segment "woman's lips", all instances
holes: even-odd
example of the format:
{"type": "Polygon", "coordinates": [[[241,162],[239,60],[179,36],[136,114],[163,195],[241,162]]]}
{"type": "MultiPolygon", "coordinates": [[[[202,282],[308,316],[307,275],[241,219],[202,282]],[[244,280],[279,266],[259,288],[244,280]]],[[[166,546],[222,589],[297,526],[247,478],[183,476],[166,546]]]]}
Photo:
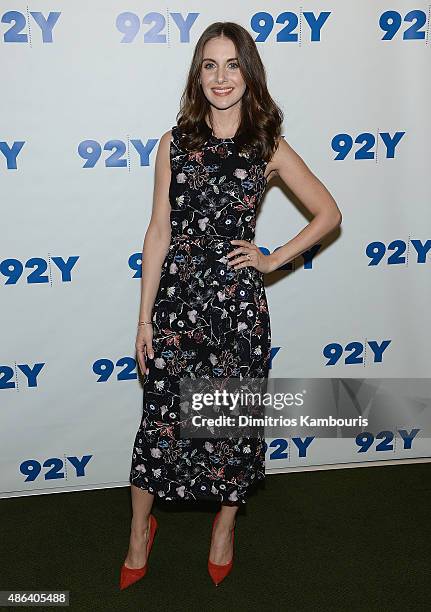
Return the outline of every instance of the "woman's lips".
{"type": "Polygon", "coordinates": [[[233,87],[229,88],[213,88],[212,91],[213,91],[215,95],[221,96],[225,96],[230,94],[233,89],[233,87]]]}

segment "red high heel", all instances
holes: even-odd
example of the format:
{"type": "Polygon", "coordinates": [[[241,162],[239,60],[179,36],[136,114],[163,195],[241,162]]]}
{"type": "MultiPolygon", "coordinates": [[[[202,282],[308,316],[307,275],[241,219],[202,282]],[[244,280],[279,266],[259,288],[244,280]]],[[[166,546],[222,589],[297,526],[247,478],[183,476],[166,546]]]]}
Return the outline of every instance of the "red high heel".
{"type": "Polygon", "coordinates": [[[121,568],[120,583],[120,589],[123,590],[146,575],[148,567],[148,559],[153,543],[154,538],[158,525],[156,518],[150,513],[149,520],[149,536],[147,544],[147,561],[142,568],[128,568],[124,562],[121,568]]]}
{"type": "MultiPolygon", "coordinates": [[[[233,565],[233,555],[231,561],[226,564],[221,565],[213,563],[208,559],[208,571],[216,587],[229,574],[232,569],[233,565]]],[[[212,533],[214,530],[215,525],[220,513],[220,510],[216,515],[213,522],[212,533]]],[[[234,543],[234,531],[232,531],[232,546],[234,543]]]]}

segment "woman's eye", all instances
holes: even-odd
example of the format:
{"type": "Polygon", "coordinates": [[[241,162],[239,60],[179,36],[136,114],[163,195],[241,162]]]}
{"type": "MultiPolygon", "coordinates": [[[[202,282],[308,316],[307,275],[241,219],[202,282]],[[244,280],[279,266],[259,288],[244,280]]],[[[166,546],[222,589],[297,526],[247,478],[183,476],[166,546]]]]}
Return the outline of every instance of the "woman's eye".
{"type": "MultiPolygon", "coordinates": [[[[230,62],[229,66],[234,68],[235,69],[239,67],[239,64],[236,62],[230,62]]],[[[204,68],[210,68],[215,65],[211,62],[204,64],[204,68]]]]}

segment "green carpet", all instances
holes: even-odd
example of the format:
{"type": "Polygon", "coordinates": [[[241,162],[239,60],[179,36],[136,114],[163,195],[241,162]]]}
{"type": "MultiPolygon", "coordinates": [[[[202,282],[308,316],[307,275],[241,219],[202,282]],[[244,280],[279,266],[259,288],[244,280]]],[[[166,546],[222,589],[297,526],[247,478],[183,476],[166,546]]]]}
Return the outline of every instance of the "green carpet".
{"type": "Polygon", "coordinates": [[[0,500],[0,514],[2,529],[0,590],[19,590],[66,589],[70,591],[71,610],[136,611],[140,610],[186,612],[193,610],[262,611],[418,611],[431,609],[431,463],[268,475],[262,487],[251,496],[246,507],[239,512],[235,537],[235,562],[232,572],[219,587],[213,586],[206,569],[212,519],[217,506],[210,504],[173,503],[156,501],[154,509],[159,525],[146,577],[125,591],[118,588],[120,566],[127,552],[131,512],[129,487],[112,489],[33,496],[0,500]]]}

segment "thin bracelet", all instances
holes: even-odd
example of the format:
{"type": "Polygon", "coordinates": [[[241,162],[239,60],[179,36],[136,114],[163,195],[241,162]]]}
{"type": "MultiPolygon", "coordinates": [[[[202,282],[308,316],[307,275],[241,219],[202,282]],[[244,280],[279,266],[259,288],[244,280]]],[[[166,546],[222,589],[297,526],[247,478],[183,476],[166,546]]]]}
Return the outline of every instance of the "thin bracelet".
{"type": "Polygon", "coordinates": [[[139,320],[138,325],[151,324],[152,326],[152,321],[140,321],[139,320]]]}

